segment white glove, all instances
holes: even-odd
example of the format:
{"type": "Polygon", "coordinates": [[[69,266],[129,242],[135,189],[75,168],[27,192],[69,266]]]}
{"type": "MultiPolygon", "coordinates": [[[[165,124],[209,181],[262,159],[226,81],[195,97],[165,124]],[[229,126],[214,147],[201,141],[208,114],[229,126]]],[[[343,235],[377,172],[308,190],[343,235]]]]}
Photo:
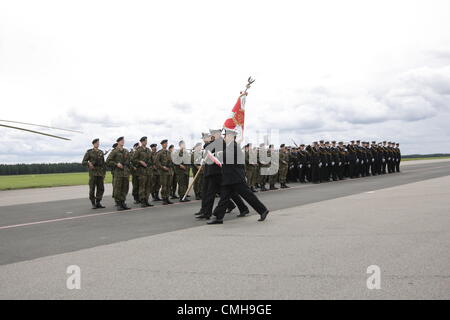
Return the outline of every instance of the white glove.
{"type": "Polygon", "coordinates": [[[385,161],[384,157],[382,160],[383,164],[385,161]]]}
{"type": "Polygon", "coordinates": [[[319,162],[318,166],[321,167],[322,167],[322,162],[319,162]]]}
{"type": "Polygon", "coordinates": [[[365,161],[361,160],[361,164],[364,164],[364,162],[365,161]]]}
{"type": "Polygon", "coordinates": [[[311,164],[308,164],[308,168],[312,167],[311,166],[311,164]]]}
{"type": "Polygon", "coordinates": [[[376,161],[374,160],[376,159],[372,158],[372,162],[376,161]]]}
{"type": "Polygon", "coordinates": [[[359,159],[356,159],[356,163],[359,163],[359,159]]]}
{"type": "Polygon", "coordinates": [[[341,166],[342,163],[340,161],[338,165],[341,166]]]}
{"type": "Polygon", "coordinates": [[[334,160],[332,163],[332,166],[336,165],[335,164],[334,160]]]}
{"type": "Polygon", "coordinates": [[[302,168],[302,164],[301,165],[300,163],[299,168],[302,168]]]}

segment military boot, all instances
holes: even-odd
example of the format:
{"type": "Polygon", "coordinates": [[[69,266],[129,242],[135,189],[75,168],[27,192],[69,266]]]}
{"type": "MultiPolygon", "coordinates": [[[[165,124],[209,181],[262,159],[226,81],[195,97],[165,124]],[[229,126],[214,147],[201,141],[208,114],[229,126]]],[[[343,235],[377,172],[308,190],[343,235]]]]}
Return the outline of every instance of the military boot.
{"type": "Polygon", "coordinates": [[[132,208],[128,207],[126,203],[124,202],[126,201],[121,201],[121,208],[122,206],[123,210],[128,210],[132,208]]]}
{"type": "Polygon", "coordinates": [[[269,190],[278,190],[278,188],[276,188],[274,184],[271,184],[269,190]]]}
{"type": "Polygon", "coordinates": [[[265,185],[261,185],[260,191],[264,191],[263,192],[268,190],[266,189],[265,185]]]}
{"type": "Polygon", "coordinates": [[[177,199],[180,198],[176,196],[175,193],[172,193],[170,197],[170,199],[177,199]]]}
{"type": "Polygon", "coordinates": [[[96,203],[96,207],[99,208],[104,208],[106,207],[102,205],[100,200],[97,200],[96,203]]]}
{"type": "Polygon", "coordinates": [[[160,198],[158,193],[160,192],[155,192],[153,197],[154,199],[154,201],[162,201],[162,199],[160,198]]]}
{"type": "Polygon", "coordinates": [[[92,207],[90,208],[94,209],[97,209],[97,206],[95,200],[91,200],[92,207]]]}
{"type": "Polygon", "coordinates": [[[167,198],[163,198],[162,203],[164,205],[168,205],[174,203],[170,201],[168,197],[167,198]]]}

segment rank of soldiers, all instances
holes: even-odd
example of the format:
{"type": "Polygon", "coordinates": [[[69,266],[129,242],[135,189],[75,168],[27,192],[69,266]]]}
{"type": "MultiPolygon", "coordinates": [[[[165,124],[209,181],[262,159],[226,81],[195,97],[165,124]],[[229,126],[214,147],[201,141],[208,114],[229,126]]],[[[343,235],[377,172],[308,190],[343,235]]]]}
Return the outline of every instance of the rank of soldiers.
{"type": "MultiPolygon", "coordinates": [[[[89,176],[89,197],[93,209],[104,208],[101,202],[104,191],[104,178],[107,170],[110,170],[113,178],[113,197],[118,211],[130,209],[126,202],[131,175],[133,202],[143,207],[152,206],[151,201],[162,201],[163,205],[172,204],[172,199],[177,199],[181,202],[188,202],[190,195],[182,199],[188,188],[191,171],[193,176],[199,173],[193,185],[195,200],[200,200],[202,196],[204,155],[202,143],[198,143],[191,149],[186,149],[185,141],[180,141],[176,150],[173,145],[169,146],[167,138],[161,141],[159,151],[156,144],[148,145],[145,135],[129,152],[124,146],[125,142],[124,137],[119,137],[109,153],[100,150],[100,140],[95,138],[92,142],[93,148],[86,151],[82,164],[88,168],[89,176]]],[[[250,143],[244,146],[246,182],[253,192],[275,190],[277,182],[283,188],[289,188],[288,182],[313,183],[320,183],[400,172],[401,154],[398,143],[384,141],[379,143],[355,140],[348,143],[332,141],[324,141],[314,142],[310,145],[288,146],[281,144],[278,150],[272,145],[255,147],[250,143]]],[[[202,139],[206,146],[209,142],[212,134],[202,133],[202,139]]]]}

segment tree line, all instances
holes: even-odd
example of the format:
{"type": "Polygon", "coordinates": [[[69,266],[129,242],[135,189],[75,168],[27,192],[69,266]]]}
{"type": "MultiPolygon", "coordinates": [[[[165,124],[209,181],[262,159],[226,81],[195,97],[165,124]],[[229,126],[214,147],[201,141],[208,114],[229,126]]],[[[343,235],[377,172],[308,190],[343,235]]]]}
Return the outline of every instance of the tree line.
{"type": "Polygon", "coordinates": [[[0,175],[13,175],[36,174],[62,173],[86,172],[87,168],[81,165],[81,163],[71,162],[73,163],[48,163],[26,164],[0,164],[0,175]]]}
{"type": "MultiPolygon", "coordinates": [[[[69,163],[54,163],[20,164],[0,164],[0,175],[13,175],[36,174],[61,173],[87,172],[87,168],[83,167],[80,163],[74,162],[69,163]]],[[[418,158],[441,157],[450,156],[450,154],[444,153],[438,153],[436,154],[428,154],[424,155],[420,154],[405,155],[401,158],[418,158]]]]}

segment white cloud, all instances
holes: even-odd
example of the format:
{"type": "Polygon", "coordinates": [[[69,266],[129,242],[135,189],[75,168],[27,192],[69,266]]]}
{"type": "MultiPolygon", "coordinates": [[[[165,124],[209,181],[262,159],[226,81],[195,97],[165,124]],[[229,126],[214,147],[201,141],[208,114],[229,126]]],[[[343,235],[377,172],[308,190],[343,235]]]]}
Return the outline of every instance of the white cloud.
{"type": "Polygon", "coordinates": [[[146,134],[154,143],[168,137],[175,145],[181,138],[192,144],[199,140],[201,131],[221,126],[246,78],[251,74],[257,79],[248,96],[246,125],[248,134],[271,128],[280,129],[282,142],[309,142],[323,138],[345,140],[357,138],[397,140],[402,144],[404,153],[431,152],[449,152],[450,38],[450,3],[446,1],[387,1],[369,2],[344,0],[307,2],[289,1],[229,1],[222,3],[207,1],[166,1],[158,3],[143,1],[76,1],[18,1],[0,2],[0,98],[1,118],[81,129],[83,134],[66,134],[73,140],[69,143],[0,128],[6,147],[0,157],[0,162],[22,162],[78,160],[93,138],[101,137],[106,149],[122,134],[130,145],[146,134]]]}

